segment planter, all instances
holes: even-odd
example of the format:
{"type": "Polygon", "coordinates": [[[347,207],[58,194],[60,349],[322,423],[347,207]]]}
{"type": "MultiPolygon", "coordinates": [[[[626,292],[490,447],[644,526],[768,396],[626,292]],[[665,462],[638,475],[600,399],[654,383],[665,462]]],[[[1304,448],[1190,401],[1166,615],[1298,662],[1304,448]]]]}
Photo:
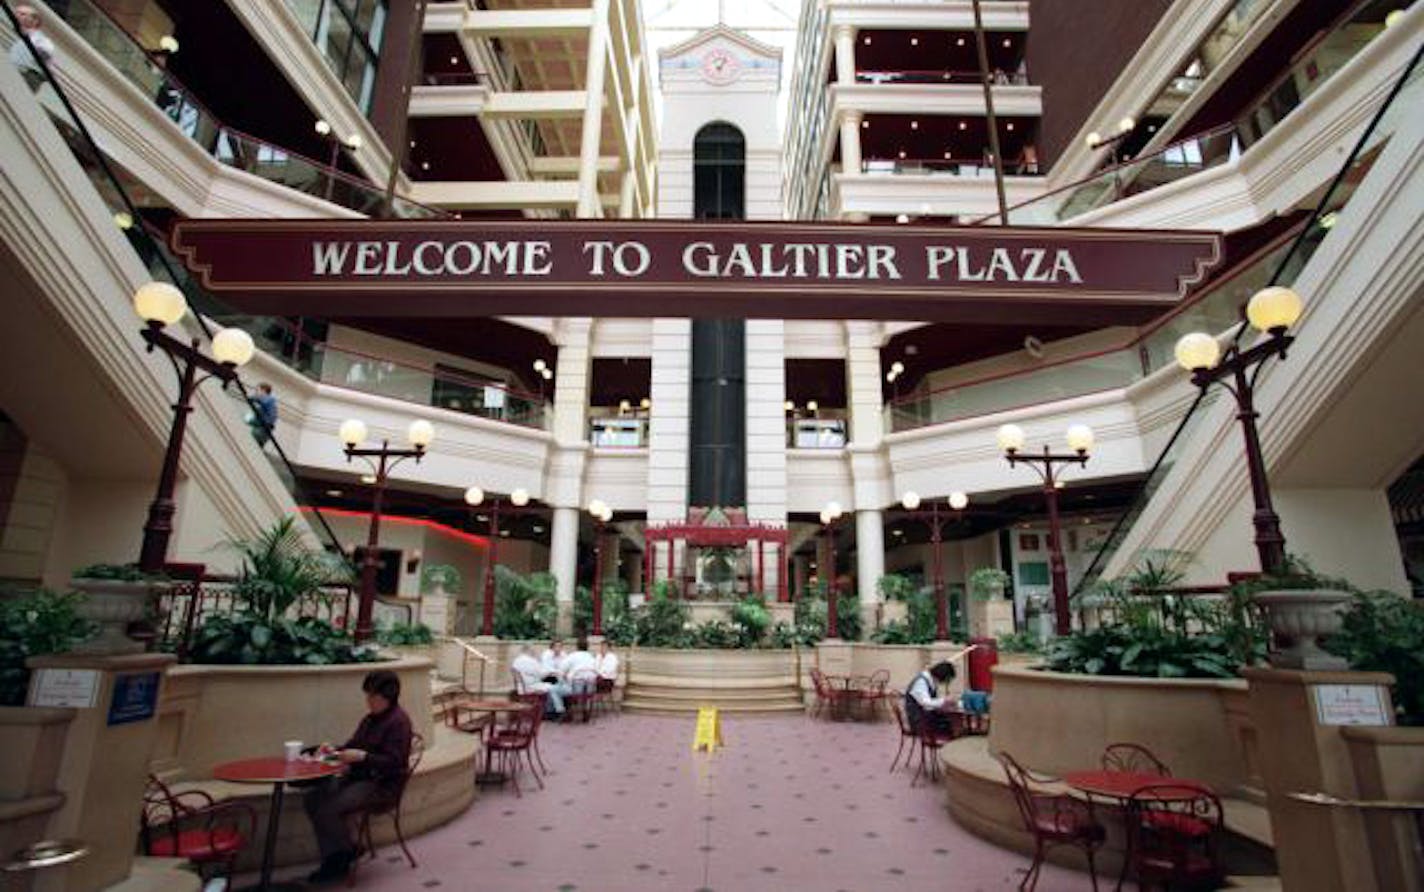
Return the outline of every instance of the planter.
{"type": "Polygon", "coordinates": [[[1258,592],[1253,598],[1265,611],[1274,639],[1281,650],[1270,657],[1270,663],[1278,668],[1331,671],[1348,669],[1348,663],[1342,658],[1328,653],[1319,647],[1319,640],[1339,631],[1343,622],[1343,611],[1352,597],[1348,592],[1329,590],[1284,590],[1258,592]]]}
{"type": "Polygon", "coordinates": [[[970,636],[976,638],[987,637],[996,639],[1001,635],[1014,633],[1013,616],[1013,602],[1000,598],[989,600],[976,599],[970,600],[969,623],[970,636]]]}
{"type": "Polygon", "coordinates": [[[71,587],[85,596],[75,609],[80,618],[96,623],[99,630],[97,635],[73,648],[73,652],[94,655],[120,655],[138,653],[144,651],[144,643],[127,636],[128,624],[143,618],[159,587],[153,582],[91,579],[72,579],[71,587]]]}

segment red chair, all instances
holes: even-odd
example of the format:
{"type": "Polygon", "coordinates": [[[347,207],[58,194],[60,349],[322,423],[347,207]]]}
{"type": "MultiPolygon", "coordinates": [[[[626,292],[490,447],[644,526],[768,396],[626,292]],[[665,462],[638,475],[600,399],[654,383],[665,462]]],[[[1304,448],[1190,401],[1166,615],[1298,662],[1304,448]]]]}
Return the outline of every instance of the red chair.
{"type": "MultiPolygon", "coordinates": [[[[388,794],[376,796],[357,809],[346,813],[347,818],[358,822],[355,837],[358,851],[374,861],[376,850],[371,831],[371,818],[384,815],[391,815],[397,840],[411,867],[416,868],[417,864],[406,843],[400,821],[400,810],[404,791],[420,762],[424,751],[424,738],[416,732],[412,737],[406,770],[395,788],[388,794]]],[[[355,872],[360,859],[356,857],[350,864],[348,874],[348,884],[354,884],[355,872]]]]}
{"type": "Polygon", "coordinates": [[[865,707],[867,717],[875,718],[876,707],[887,698],[887,688],[890,678],[890,672],[881,668],[868,677],[861,686],[855,689],[855,693],[865,707]]]}
{"type": "Polygon", "coordinates": [[[594,706],[598,696],[597,685],[598,679],[595,673],[589,672],[569,679],[570,684],[573,688],[573,692],[565,696],[564,700],[567,714],[571,720],[576,711],[580,714],[583,722],[588,723],[591,719],[594,706]]]}
{"type": "Polygon", "coordinates": [[[919,744],[920,758],[911,786],[915,785],[921,776],[926,776],[933,782],[939,782],[939,752],[944,745],[968,734],[965,714],[958,710],[945,708],[937,711],[928,711],[922,716],[921,727],[916,735],[919,744]]]}
{"type": "MultiPolygon", "coordinates": [[[[512,700],[529,704],[535,716],[535,731],[532,746],[533,752],[538,762],[540,771],[546,776],[549,772],[542,759],[538,744],[538,731],[541,726],[547,706],[547,693],[539,691],[524,693],[517,693],[512,696],[512,700]]],[[[500,726],[495,725],[492,730],[495,735],[511,730],[511,725],[500,726]]]]}
{"type": "Polygon", "coordinates": [[[515,711],[509,724],[495,729],[488,739],[486,745],[488,752],[499,760],[500,770],[511,779],[517,796],[522,796],[518,780],[518,775],[522,754],[541,790],[545,787],[534,763],[534,747],[543,713],[541,706],[515,711]]]}
{"type": "Polygon", "coordinates": [[[1222,804],[1213,792],[1197,785],[1178,781],[1151,785],[1139,789],[1127,800],[1128,864],[1136,875],[1141,889],[1160,884],[1164,889],[1179,884],[1197,888],[1215,888],[1225,880],[1218,849],[1224,829],[1222,804]]]}
{"type": "MultiPolygon", "coordinates": [[[[896,754],[890,769],[891,774],[895,771],[907,740],[916,742],[911,746],[918,746],[918,736],[910,726],[900,701],[902,693],[892,691],[889,699],[892,711],[898,725],[900,736],[896,754]]],[[[911,762],[907,757],[906,766],[911,762]]]]}
{"type": "Polygon", "coordinates": [[[221,868],[213,876],[230,876],[234,862],[250,840],[256,838],[257,817],[254,809],[248,804],[228,801],[217,803],[208,793],[198,790],[176,793],[150,773],[141,816],[141,839],[144,853],[151,856],[184,858],[196,865],[200,876],[207,879],[202,869],[212,864],[221,868]]]}
{"type": "Polygon", "coordinates": [[[1061,794],[1047,794],[1034,789],[1034,784],[1050,782],[1051,778],[1035,775],[1006,753],[999,753],[998,758],[1004,767],[1011,791],[1025,828],[1034,839],[1034,861],[1019,886],[1021,892],[1035,888],[1047,850],[1057,846],[1068,845],[1082,849],[1085,853],[1093,888],[1096,892],[1095,852],[1106,839],[1105,828],[1095,820],[1091,803],[1061,794]]]}
{"type": "Polygon", "coordinates": [[[846,709],[856,694],[847,688],[834,686],[819,669],[813,668],[810,672],[816,697],[816,702],[812,711],[812,718],[817,717],[823,708],[829,708],[833,717],[839,715],[844,716],[846,709]]]}
{"type": "Polygon", "coordinates": [[[1171,772],[1167,765],[1146,747],[1132,743],[1115,743],[1107,746],[1102,754],[1101,761],[1103,770],[1156,775],[1170,778],[1171,772]]]}

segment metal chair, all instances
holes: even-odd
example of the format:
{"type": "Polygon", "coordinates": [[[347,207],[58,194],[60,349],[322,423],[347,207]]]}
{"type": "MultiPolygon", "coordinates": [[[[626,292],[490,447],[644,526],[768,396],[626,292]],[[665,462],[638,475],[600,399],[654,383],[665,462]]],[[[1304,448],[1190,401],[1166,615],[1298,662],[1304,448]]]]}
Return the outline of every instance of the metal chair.
{"type": "MultiPolygon", "coordinates": [[[[891,774],[895,771],[907,740],[915,742],[911,746],[918,746],[918,736],[909,724],[900,701],[903,694],[897,691],[891,691],[889,699],[892,711],[897,723],[900,735],[896,754],[890,769],[891,774]]],[[[907,767],[911,760],[907,759],[906,763],[907,767]]]]}
{"type": "Polygon", "coordinates": [[[141,816],[141,840],[144,853],[151,856],[184,858],[197,866],[201,877],[205,866],[214,865],[221,869],[217,875],[230,876],[234,862],[250,840],[256,838],[257,819],[255,810],[249,804],[227,801],[218,803],[206,792],[193,790],[176,793],[154,775],[150,773],[141,816]]]}
{"type": "Polygon", "coordinates": [[[1035,790],[1034,784],[1050,782],[1051,778],[1035,775],[1021,765],[1009,754],[1000,752],[997,756],[1004,768],[1011,791],[1025,828],[1034,840],[1034,853],[1032,865],[1019,885],[1021,892],[1035,888],[1047,850],[1056,846],[1069,845],[1083,850],[1086,857],[1093,889],[1097,890],[1095,852],[1106,839],[1105,829],[1095,818],[1091,804],[1063,794],[1048,794],[1035,790]]]}
{"type": "MultiPolygon", "coordinates": [[[[358,850],[372,860],[376,858],[376,848],[371,831],[371,818],[383,815],[391,815],[398,844],[413,870],[418,865],[406,843],[400,821],[400,811],[404,792],[422,759],[425,746],[424,738],[418,733],[413,733],[406,769],[393,790],[384,794],[379,794],[358,808],[346,813],[347,818],[357,820],[356,839],[358,850]]],[[[354,884],[355,871],[361,859],[357,858],[352,860],[348,870],[348,884],[354,884]]]]}
{"type": "Polygon", "coordinates": [[[1102,754],[1101,761],[1103,770],[1147,774],[1170,777],[1171,772],[1167,765],[1146,747],[1132,743],[1115,743],[1107,746],[1102,754]]]}
{"type": "Polygon", "coordinates": [[[499,758],[502,771],[507,774],[513,783],[516,795],[522,797],[518,779],[521,753],[526,761],[541,790],[545,787],[535,765],[535,743],[543,715],[541,707],[516,711],[509,724],[501,728],[496,728],[487,741],[486,745],[490,753],[499,758]]]}
{"type": "Polygon", "coordinates": [[[1142,889],[1158,884],[1166,888],[1177,884],[1214,888],[1225,879],[1218,849],[1224,830],[1223,810],[1220,800],[1212,791],[1198,785],[1177,781],[1146,786],[1136,791],[1127,801],[1128,863],[1142,889]]]}

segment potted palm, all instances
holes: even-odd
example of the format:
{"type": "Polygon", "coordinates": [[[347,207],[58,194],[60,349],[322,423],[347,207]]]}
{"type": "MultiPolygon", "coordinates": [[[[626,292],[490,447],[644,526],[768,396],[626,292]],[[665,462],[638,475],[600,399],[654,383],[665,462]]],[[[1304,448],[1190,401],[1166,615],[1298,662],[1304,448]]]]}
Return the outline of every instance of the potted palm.
{"type": "Polygon", "coordinates": [[[99,633],[73,648],[77,652],[96,655],[120,655],[144,651],[145,643],[129,636],[129,626],[147,617],[159,594],[167,588],[167,576],[143,572],[136,565],[93,564],[74,571],[70,586],[84,596],[76,605],[76,611],[82,619],[96,624],[99,633]]]}
{"type": "Polygon", "coordinates": [[[1002,634],[1013,633],[1013,603],[1005,598],[1011,577],[1001,569],[990,567],[982,567],[973,571],[969,578],[969,589],[971,596],[969,623],[971,637],[978,638],[983,637],[996,638],[1002,634]]]}
{"type": "Polygon", "coordinates": [[[1270,663],[1279,668],[1328,671],[1345,669],[1349,666],[1345,658],[1326,652],[1320,645],[1321,641],[1340,631],[1344,621],[1344,613],[1353,595],[1353,588],[1343,580],[1318,574],[1305,560],[1293,555],[1287,555],[1277,573],[1262,576],[1251,582],[1251,599],[1264,610],[1277,649],[1269,656],[1270,663]]]}

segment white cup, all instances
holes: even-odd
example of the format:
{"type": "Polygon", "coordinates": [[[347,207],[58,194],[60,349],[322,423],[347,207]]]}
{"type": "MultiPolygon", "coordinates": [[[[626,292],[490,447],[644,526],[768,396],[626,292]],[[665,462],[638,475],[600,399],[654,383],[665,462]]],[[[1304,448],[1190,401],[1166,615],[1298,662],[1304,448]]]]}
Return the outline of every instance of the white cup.
{"type": "Polygon", "coordinates": [[[294,761],[300,758],[303,745],[301,740],[288,740],[284,744],[285,757],[287,761],[294,761]]]}

